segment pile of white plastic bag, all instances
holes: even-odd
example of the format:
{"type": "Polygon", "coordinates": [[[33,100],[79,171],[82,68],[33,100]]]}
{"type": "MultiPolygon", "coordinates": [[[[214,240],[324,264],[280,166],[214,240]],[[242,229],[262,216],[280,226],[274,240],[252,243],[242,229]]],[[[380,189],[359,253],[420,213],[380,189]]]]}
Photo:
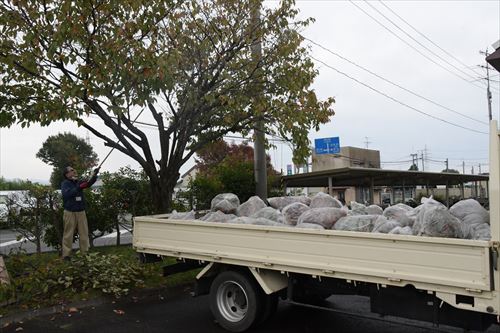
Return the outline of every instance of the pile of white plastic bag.
{"type": "MultiPolygon", "coordinates": [[[[210,222],[249,224],[301,228],[321,230],[325,229],[421,236],[487,240],[491,239],[489,220],[489,212],[473,199],[459,201],[448,210],[445,206],[432,198],[422,198],[421,204],[415,208],[402,204],[398,204],[387,207],[384,211],[379,205],[372,205],[366,206],[356,202],[350,202],[350,208],[345,206],[336,198],[321,192],[310,198],[302,196],[293,197],[289,196],[268,198],[269,206],[256,195],[242,204],[235,194],[225,193],[217,195],[211,202],[211,211],[199,220],[210,222]]],[[[178,213],[174,211],[170,217],[171,219],[190,220],[194,219],[194,211],[183,213],[178,213]]]]}

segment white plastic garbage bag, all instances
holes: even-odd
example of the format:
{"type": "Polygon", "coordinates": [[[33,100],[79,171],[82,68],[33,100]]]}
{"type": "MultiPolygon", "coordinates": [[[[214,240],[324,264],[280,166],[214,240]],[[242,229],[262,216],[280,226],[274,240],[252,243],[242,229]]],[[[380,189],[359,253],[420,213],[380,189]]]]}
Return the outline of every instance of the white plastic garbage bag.
{"type": "Polygon", "coordinates": [[[270,220],[263,218],[255,218],[243,216],[242,217],[238,217],[227,222],[229,223],[244,224],[262,225],[269,226],[283,226],[283,224],[270,220]]]}
{"type": "Polygon", "coordinates": [[[447,207],[445,205],[438,201],[434,199],[433,200],[433,196],[428,197],[430,198],[422,197],[421,200],[421,204],[426,205],[431,205],[443,207],[447,207]]]}
{"type": "Polygon", "coordinates": [[[401,227],[400,223],[398,221],[394,220],[386,220],[378,219],[375,224],[373,229],[372,232],[377,233],[388,233],[392,230],[397,227],[401,227]]]}
{"type": "Polygon", "coordinates": [[[280,223],[285,223],[285,219],[283,214],[278,210],[274,208],[270,207],[266,207],[261,209],[252,215],[251,216],[251,217],[256,218],[264,218],[280,223]]]}
{"type": "Polygon", "coordinates": [[[233,219],[237,217],[236,215],[232,214],[226,214],[220,211],[216,211],[214,212],[210,212],[208,213],[204,216],[200,218],[200,220],[208,222],[226,222],[233,219]]]}
{"type": "Polygon", "coordinates": [[[421,236],[456,238],[463,238],[463,233],[460,220],[451,214],[446,207],[432,204],[424,204],[424,207],[420,210],[413,228],[413,234],[421,236]]]}
{"type": "Polygon", "coordinates": [[[320,192],[311,198],[310,208],[316,208],[327,207],[340,208],[343,206],[341,202],[336,198],[335,198],[330,195],[323,192],[320,192]]]}
{"type": "Polygon", "coordinates": [[[473,199],[465,199],[467,200],[462,200],[454,204],[449,210],[451,214],[458,218],[462,221],[467,224],[472,224],[489,223],[490,216],[488,211],[483,207],[477,201],[473,199]]]}
{"type": "Polygon", "coordinates": [[[354,201],[351,201],[350,204],[351,208],[350,215],[365,215],[367,214],[366,209],[367,208],[364,204],[358,203],[354,201]]]}
{"type": "Polygon", "coordinates": [[[276,209],[283,210],[283,208],[293,203],[298,202],[302,203],[306,205],[310,205],[311,201],[311,199],[305,196],[285,196],[281,197],[274,197],[268,198],[269,205],[274,208],[276,209]]]}
{"type": "Polygon", "coordinates": [[[227,214],[236,212],[236,210],[240,204],[239,198],[234,194],[232,193],[222,193],[213,198],[211,202],[211,210],[214,211],[218,211],[216,210],[222,211],[222,212],[227,214]]]}
{"type": "Polygon", "coordinates": [[[323,230],[326,229],[322,226],[318,224],[312,223],[301,223],[296,225],[296,228],[311,229],[319,230],[323,230]]]}
{"type": "Polygon", "coordinates": [[[395,220],[399,222],[401,226],[412,226],[415,220],[416,216],[414,216],[410,213],[414,210],[412,207],[402,204],[398,204],[396,205],[387,207],[383,212],[383,215],[389,219],[395,220]]]}
{"type": "Polygon", "coordinates": [[[366,207],[365,211],[367,215],[381,215],[383,214],[383,210],[380,206],[376,205],[370,205],[366,207]]]}
{"type": "Polygon", "coordinates": [[[295,202],[295,203],[290,204],[283,208],[282,212],[285,218],[285,224],[291,225],[294,226],[296,225],[299,218],[304,212],[310,209],[309,206],[299,202],[295,202]]]}
{"type": "Polygon", "coordinates": [[[298,219],[297,225],[305,223],[310,224],[317,224],[321,226],[326,229],[331,229],[334,224],[342,217],[346,216],[346,211],[339,208],[327,207],[322,207],[320,208],[312,208],[302,213],[298,219]]]}
{"type": "Polygon", "coordinates": [[[244,203],[239,206],[236,211],[236,215],[239,216],[250,216],[252,215],[263,208],[267,207],[266,203],[259,197],[257,196],[252,196],[244,203]]]}
{"type": "Polygon", "coordinates": [[[412,229],[410,226],[400,227],[402,226],[397,226],[388,233],[390,234],[394,234],[409,235],[413,235],[412,229]]]}
{"type": "Polygon", "coordinates": [[[491,240],[491,232],[490,225],[487,223],[479,223],[481,224],[477,224],[471,225],[471,239],[480,240],[487,240],[487,241],[491,240]]]}
{"type": "Polygon", "coordinates": [[[354,231],[371,232],[377,220],[381,220],[383,221],[387,219],[383,216],[379,215],[354,215],[350,216],[346,216],[341,218],[333,225],[333,229],[338,230],[354,231]]]}
{"type": "Polygon", "coordinates": [[[446,206],[439,202],[433,199],[432,195],[430,198],[422,197],[421,201],[421,205],[417,206],[414,210],[407,213],[407,216],[415,220],[412,226],[413,234],[416,235],[421,235],[420,233],[423,227],[423,217],[426,211],[433,209],[437,207],[441,208],[446,210],[446,206]]]}
{"type": "Polygon", "coordinates": [[[178,212],[175,210],[173,210],[169,217],[169,219],[176,220],[194,220],[195,218],[195,211],[193,210],[189,212],[178,212]]]}

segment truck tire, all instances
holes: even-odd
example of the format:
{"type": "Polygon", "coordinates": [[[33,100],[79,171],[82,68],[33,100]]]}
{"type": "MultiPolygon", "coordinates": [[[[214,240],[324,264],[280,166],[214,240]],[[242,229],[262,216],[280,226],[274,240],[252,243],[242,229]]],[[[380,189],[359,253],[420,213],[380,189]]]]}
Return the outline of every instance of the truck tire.
{"type": "Polygon", "coordinates": [[[251,276],[235,271],[226,271],[219,274],[214,280],[210,289],[210,306],[212,313],[220,326],[229,331],[234,332],[242,332],[248,329],[258,321],[262,310],[262,300],[260,287],[251,276]]]}

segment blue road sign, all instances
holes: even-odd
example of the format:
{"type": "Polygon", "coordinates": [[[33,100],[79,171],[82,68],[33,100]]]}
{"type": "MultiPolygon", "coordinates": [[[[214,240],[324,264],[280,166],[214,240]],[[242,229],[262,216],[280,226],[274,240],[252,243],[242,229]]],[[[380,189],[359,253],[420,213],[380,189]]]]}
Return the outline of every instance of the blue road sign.
{"type": "Polygon", "coordinates": [[[340,153],[340,148],[339,137],[333,137],[329,138],[315,139],[315,153],[318,154],[336,154],[340,153]]]}

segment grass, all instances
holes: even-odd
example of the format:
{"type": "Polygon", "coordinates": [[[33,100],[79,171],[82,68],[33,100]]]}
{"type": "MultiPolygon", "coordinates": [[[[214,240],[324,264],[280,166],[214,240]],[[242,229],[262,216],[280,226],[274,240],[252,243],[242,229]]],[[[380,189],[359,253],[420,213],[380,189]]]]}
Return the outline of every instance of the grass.
{"type": "MultiPolygon", "coordinates": [[[[78,255],[74,257],[75,262],[66,262],[61,260],[57,253],[27,254],[12,254],[4,258],[8,270],[11,275],[12,282],[10,288],[0,287],[0,304],[8,302],[12,304],[0,307],[0,314],[5,315],[22,310],[27,310],[91,299],[105,296],[110,297],[104,292],[105,288],[93,287],[94,280],[87,282],[91,287],[76,287],[76,279],[81,284],[82,282],[78,275],[88,276],[87,266],[79,266],[78,255]],[[69,286],[65,288],[65,275],[70,277],[69,286]],[[86,274],[79,274],[77,269],[84,269],[86,274]],[[52,284],[46,281],[55,280],[52,284]],[[63,280],[56,281],[60,276],[63,280]]],[[[89,251],[91,255],[95,255],[96,261],[111,260],[107,265],[104,261],[105,268],[115,264],[121,268],[118,273],[110,273],[111,282],[106,281],[113,286],[115,280],[119,283],[125,281],[125,285],[119,289],[134,293],[149,289],[174,288],[194,281],[196,275],[199,270],[195,270],[177,274],[167,278],[163,276],[163,266],[175,263],[175,258],[165,258],[159,262],[147,264],[139,264],[137,252],[129,245],[117,246],[96,247],[89,251]]]]}

